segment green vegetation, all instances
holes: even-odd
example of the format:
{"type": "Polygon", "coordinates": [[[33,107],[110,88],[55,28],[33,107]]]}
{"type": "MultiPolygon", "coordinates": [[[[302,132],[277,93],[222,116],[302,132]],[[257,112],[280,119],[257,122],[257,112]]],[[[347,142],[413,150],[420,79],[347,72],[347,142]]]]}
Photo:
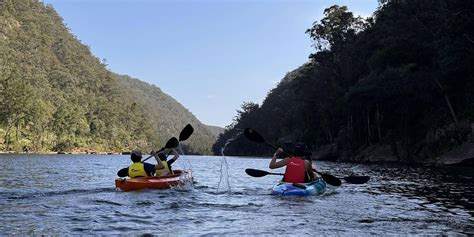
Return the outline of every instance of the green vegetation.
{"type": "Polygon", "coordinates": [[[213,148],[213,153],[220,154],[220,150],[229,139],[236,138],[226,146],[226,155],[261,155],[270,153],[267,147],[253,144],[238,134],[246,127],[254,128],[264,135],[269,141],[282,145],[287,142],[304,141],[315,151],[329,145],[336,146],[338,160],[361,160],[361,152],[368,147],[381,146],[390,147],[391,153],[401,162],[414,162],[432,159],[453,147],[458,146],[469,139],[474,112],[474,5],[472,1],[454,0],[414,1],[394,0],[381,2],[378,10],[368,20],[356,17],[344,7],[335,5],[325,10],[323,20],[314,23],[306,32],[314,42],[316,52],[310,56],[309,62],[286,75],[276,88],[271,90],[261,106],[253,103],[244,103],[235,120],[218,139],[213,148]]]}
{"type": "Polygon", "coordinates": [[[105,64],[91,54],[90,49],[73,36],[52,7],[34,0],[2,0],[0,4],[0,115],[1,149],[20,151],[26,149],[37,152],[51,151],[126,151],[138,147],[146,151],[155,148],[160,148],[171,136],[177,136],[186,123],[191,123],[196,130],[194,134],[184,145],[189,152],[203,154],[210,153],[215,137],[206,125],[201,124],[191,113],[171,97],[163,93],[159,88],[129,77],[116,75],[107,70],[105,64]]]}

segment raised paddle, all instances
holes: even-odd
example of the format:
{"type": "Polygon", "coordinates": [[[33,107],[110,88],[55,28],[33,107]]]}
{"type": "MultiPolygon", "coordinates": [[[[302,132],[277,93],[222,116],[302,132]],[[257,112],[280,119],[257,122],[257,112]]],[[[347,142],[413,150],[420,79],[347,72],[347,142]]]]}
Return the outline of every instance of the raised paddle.
{"type": "MultiPolygon", "coordinates": [[[[173,137],[169,139],[165,145],[165,147],[161,148],[160,151],[164,151],[163,150],[177,147],[179,144],[179,140],[174,137],[173,137]]],[[[124,168],[118,171],[117,174],[120,177],[124,177],[128,176],[128,167],[126,168],[124,168]]],[[[148,159],[152,157],[153,155],[150,156],[146,158],[146,159],[141,162],[143,162],[148,159]]]]}
{"type": "MultiPolygon", "coordinates": [[[[191,124],[187,124],[182,130],[179,135],[179,140],[175,146],[171,148],[176,148],[179,144],[179,142],[187,140],[192,134],[194,130],[194,129],[191,124]]],[[[153,156],[153,154],[142,161],[143,162],[147,160],[153,156]]],[[[172,151],[171,151],[166,155],[168,156],[170,155],[172,151]]],[[[159,152],[163,151],[164,149],[162,148],[159,152]]]]}
{"type": "MultiPolygon", "coordinates": [[[[244,131],[244,136],[248,139],[255,142],[259,143],[263,143],[268,145],[276,149],[279,148],[274,145],[267,142],[265,140],[258,132],[250,128],[246,128],[244,131]]],[[[324,181],[333,186],[340,186],[342,182],[341,181],[340,179],[332,175],[326,173],[322,173],[314,169],[312,170],[319,174],[320,174],[324,181]]],[[[370,178],[371,177],[365,176],[351,176],[343,178],[346,182],[354,184],[362,184],[367,182],[370,178]]],[[[284,152],[288,155],[291,155],[286,152],[284,152]]],[[[262,177],[260,176],[253,176],[256,177],[262,177]]]]}
{"type": "MultiPolygon", "coordinates": [[[[191,124],[187,124],[182,130],[179,135],[179,142],[187,140],[192,134],[194,130],[194,129],[191,124]]],[[[174,163],[175,159],[171,159],[173,160],[167,161],[168,165],[169,172],[172,173],[172,169],[171,164],[174,163]]],[[[173,151],[174,150],[170,150],[166,156],[165,160],[167,160],[167,158],[173,151]]],[[[141,162],[143,162],[150,158],[150,156],[143,161],[141,162]]]]}
{"type": "MultiPolygon", "coordinates": [[[[175,148],[179,145],[179,141],[175,137],[171,137],[173,138],[169,139],[165,146],[166,147],[161,148],[157,153],[162,151],[166,149],[175,148]]],[[[141,161],[143,162],[149,159],[155,155],[151,155],[149,156],[143,160],[141,161]]]]}
{"type": "Polygon", "coordinates": [[[187,140],[193,133],[194,129],[191,125],[192,124],[187,124],[180,133],[179,136],[179,140],[180,142],[183,141],[187,140]]]}

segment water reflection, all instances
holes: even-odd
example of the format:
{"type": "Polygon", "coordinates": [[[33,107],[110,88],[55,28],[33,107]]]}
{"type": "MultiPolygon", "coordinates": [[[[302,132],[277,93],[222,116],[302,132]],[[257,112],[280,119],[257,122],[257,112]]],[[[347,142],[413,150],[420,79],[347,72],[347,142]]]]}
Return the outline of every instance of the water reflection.
{"type": "Polygon", "coordinates": [[[474,189],[473,170],[459,167],[409,167],[403,166],[395,167],[371,166],[373,174],[378,177],[377,183],[371,185],[382,193],[399,195],[416,199],[422,198],[421,206],[431,210],[436,211],[433,204],[441,204],[445,207],[444,211],[449,213],[456,214],[456,208],[466,209],[470,215],[474,217],[474,189]]]}

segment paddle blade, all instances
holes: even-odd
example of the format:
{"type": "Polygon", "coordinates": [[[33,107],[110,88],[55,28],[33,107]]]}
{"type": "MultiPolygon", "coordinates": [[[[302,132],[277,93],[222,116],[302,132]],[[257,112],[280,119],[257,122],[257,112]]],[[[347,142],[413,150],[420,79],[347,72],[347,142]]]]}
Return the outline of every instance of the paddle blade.
{"type": "Polygon", "coordinates": [[[338,178],[329,174],[322,173],[321,175],[323,180],[329,184],[333,186],[340,186],[341,184],[341,180],[338,178]]]}
{"type": "Polygon", "coordinates": [[[246,169],[245,171],[249,176],[256,177],[261,177],[265,176],[269,174],[270,173],[262,170],[250,169],[246,169]]]}
{"type": "Polygon", "coordinates": [[[177,140],[175,137],[172,137],[172,138],[168,140],[164,148],[176,148],[179,144],[178,138],[177,140]]]}
{"type": "Polygon", "coordinates": [[[348,176],[350,177],[345,177],[344,179],[347,183],[356,184],[363,184],[369,181],[370,179],[370,177],[368,176],[348,176]]]}
{"type": "Polygon", "coordinates": [[[252,141],[260,143],[266,143],[264,139],[259,133],[254,130],[250,128],[246,128],[244,131],[244,134],[246,138],[252,141]]]}
{"type": "Polygon", "coordinates": [[[187,124],[183,129],[179,135],[179,141],[184,141],[188,139],[192,134],[194,130],[193,127],[189,124],[187,124]]]}
{"type": "Polygon", "coordinates": [[[124,168],[120,170],[117,172],[117,175],[120,177],[124,177],[128,176],[128,168],[124,168]]]}

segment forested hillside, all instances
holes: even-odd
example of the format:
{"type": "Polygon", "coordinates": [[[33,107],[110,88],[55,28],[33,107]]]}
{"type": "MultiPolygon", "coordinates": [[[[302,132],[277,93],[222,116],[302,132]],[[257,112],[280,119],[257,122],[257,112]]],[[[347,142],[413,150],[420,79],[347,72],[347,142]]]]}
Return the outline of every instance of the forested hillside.
{"type": "Polygon", "coordinates": [[[186,143],[188,151],[195,153],[209,153],[215,137],[207,127],[201,123],[184,107],[157,87],[126,76],[119,76],[109,71],[104,63],[90,53],[89,48],[78,40],[64,24],[62,19],[51,6],[42,4],[36,0],[1,0],[0,5],[0,131],[1,150],[55,151],[125,151],[135,148],[147,150],[161,147],[171,136],[178,136],[179,132],[189,122],[195,127],[195,133],[186,143]]]}
{"type": "Polygon", "coordinates": [[[226,155],[244,155],[271,154],[266,145],[249,143],[240,133],[246,127],[256,128],[269,142],[281,145],[290,142],[302,141],[308,144],[319,158],[356,161],[369,160],[377,156],[394,161],[409,162],[433,161],[436,157],[453,148],[472,141],[472,124],[474,117],[474,2],[461,0],[399,1],[382,1],[377,11],[368,19],[357,18],[345,7],[336,5],[326,9],[322,20],[313,23],[306,33],[314,42],[315,50],[307,63],[286,75],[276,88],[271,90],[261,106],[254,103],[244,103],[235,121],[212,147],[216,155],[229,139],[236,138],[226,147],[226,155]]]}
{"type": "Polygon", "coordinates": [[[218,136],[222,133],[223,133],[225,129],[221,127],[215,126],[209,126],[208,124],[208,127],[214,136],[215,134],[216,138],[218,136]]]}

